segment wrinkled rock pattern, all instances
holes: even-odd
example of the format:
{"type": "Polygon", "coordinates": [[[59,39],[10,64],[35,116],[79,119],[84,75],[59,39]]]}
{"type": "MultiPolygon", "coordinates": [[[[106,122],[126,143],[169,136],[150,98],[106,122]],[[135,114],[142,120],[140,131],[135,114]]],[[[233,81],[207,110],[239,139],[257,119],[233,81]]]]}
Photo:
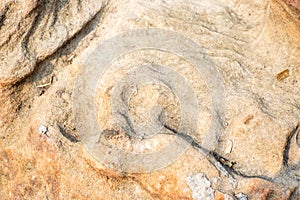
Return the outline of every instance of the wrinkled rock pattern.
{"type": "MultiPolygon", "coordinates": [[[[2,199],[200,199],[199,195],[207,194],[203,199],[236,199],[242,194],[249,199],[300,199],[300,80],[300,14],[300,3],[295,0],[285,0],[240,1],[234,0],[205,1],[189,0],[169,1],[74,0],[29,0],[23,1],[5,0],[0,2],[0,190],[2,199]],[[127,173],[114,170],[99,162],[85,149],[72,112],[72,97],[77,75],[87,58],[101,42],[128,30],[143,28],[156,28],[175,31],[198,43],[207,57],[213,61],[225,84],[225,97],[224,102],[226,107],[223,131],[219,139],[218,147],[204,157],[199,150],[200,141],[194,137],[191,147],[173,163],[164,168],[146,173],[127,173]],[[40,126],[45,126],[44,131],[40,131],[40,126]],[[205,187],[207,191],[196,191],[205,187]]],[[[131,52],[111,65],[132,67],[145,62],[158,62],[169,65],[186,66],[177,68],[188,78],[202,106],[203,114],[199,124],[199,132],[205,132],[209,128],[211,101],[204,79],[194,74],[192,66],[181,58],[166,53],[143,50],[139,52],[131,52]]],[[[146,109],[156,100],[166,105],[176,105],[176,99],[159,97],[161,90],[146,87],[137,91],[137,96],[132,99],[132,109],[138,113],[140,104],[146,109]]],[[[105,90],[99,101],[107,102],[99,114],[100,123],[108,126],[108,130],[116,128],[110,122],[111,116],[108,103],[110,98],[109,90],[105,90]]],[[[171,115],[169,122],[175,128],[180,119],[176,118],[177,109],[170,107],[171,115]]],[[[121,140],[117,136],[110,141],[127,149],[128,138],[121,140]]],[[[104,85],[111,86],[116,80],[112,71],[104,85]]],[[[137,120],[148,120],[147,116],[143,116],[137,120]]]]}

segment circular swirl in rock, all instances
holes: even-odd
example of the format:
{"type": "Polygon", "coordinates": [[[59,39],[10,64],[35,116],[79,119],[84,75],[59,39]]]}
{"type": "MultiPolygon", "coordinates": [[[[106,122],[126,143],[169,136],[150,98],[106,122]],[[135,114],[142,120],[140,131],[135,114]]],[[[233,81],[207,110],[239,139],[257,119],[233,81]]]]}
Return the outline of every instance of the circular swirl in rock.
{"type": "Polygon", "coordinates": [[[200,112],[197,99],[197,92],[190,86],[188,78],[184,77],[171,67],[159,64],[151,64],[147,63],[129,68],[123,77],[119,78],[113,86],[107,90],[110,94],[108,98],[101,99],[101,101],[109,101],[111,105],[106,107],[106,112],[111,114],[114,122],[111,129],[103,129],[99,124],[95,100],[98,87],[114,60],[123,55],[138,51],[155,50],[169,53],[182,58],[192,65],[204,79],[211,96],[211,123],[205,136],[201,142],[201,146],[205,149],[204,155],[217,146],[219,137],[222,131],[224,118],[224,87],[222,79],[214,65],[195,42],[175,32],[157,29],[143,29],[124,33],[103,42],[89,56],[79,71],[73,95],[73,111],[77,125],[77,129],[86,148],[95,159],[108,167],[124,172],[147,172],[165,167],[180,157],[194,141],[190,135],[196,132],[200,112]],[[168,103],[161,101],[155,101],[153,105],[147,101],[143,104],[143,99],[153,96],[153,94],[141,95],[145,91],[156,91],[152,88],[161,88],[156,100],[165,95],[168,103]],[[140,151],[148,148],[141,148],[135,149],[136,144],[148,145],[149,151],[140,151]],[[170,135],[165,137],[160,135],[170,135]],[[173,122],[174,126],[169,125],[173,122]],[[148,117],[139,117],[143,115],[148,117]]]}

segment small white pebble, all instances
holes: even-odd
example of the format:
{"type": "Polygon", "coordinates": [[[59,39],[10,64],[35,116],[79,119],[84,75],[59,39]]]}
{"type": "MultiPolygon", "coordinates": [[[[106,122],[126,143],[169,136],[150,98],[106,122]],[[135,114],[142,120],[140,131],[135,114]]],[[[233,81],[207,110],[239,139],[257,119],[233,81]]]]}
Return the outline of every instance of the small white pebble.
{"type": "Polygon", "coordinates": [[[46,134],[48,132],[48,128],[44,125],[40,125],[39,129],[39,133],[42,134],[46,134]]]}
{"type": "Polygon", "coordinates": [[[226,147],[224,151],[226,153],[224,154],[228,154],[231,153],[233,146],[233,141],[232,140],[228,140],[226,143],[226,147]]]}
{"type": "Polygon", "coordinates": [[[226,127],[230,126],[229,125],[229,124],[226,120],[224,123],[225,128],[226,127]]]}
{"type": "Polygon", "coordinates": [[[145,140],[145,133],[142,133],[138,135],[139,139],[143,140],[144,138],[145,140]]]}

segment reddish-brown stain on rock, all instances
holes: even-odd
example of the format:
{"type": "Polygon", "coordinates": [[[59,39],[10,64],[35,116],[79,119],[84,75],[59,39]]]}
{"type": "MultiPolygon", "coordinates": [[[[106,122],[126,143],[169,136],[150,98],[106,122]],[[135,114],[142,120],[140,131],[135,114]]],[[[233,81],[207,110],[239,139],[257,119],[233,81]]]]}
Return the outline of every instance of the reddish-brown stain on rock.
{"type": "Polygon", "coordinates": [[[279,184],[269,182],[256,179],[258,180],[254,180],[250,186],[249,186],[247,194],[249,195],[250,199],[270,200],[285,200],[289,199],[289,198],[292,193],[294,189],[294,188],[291,187],[291,188],[286,187],[279,184]]]}

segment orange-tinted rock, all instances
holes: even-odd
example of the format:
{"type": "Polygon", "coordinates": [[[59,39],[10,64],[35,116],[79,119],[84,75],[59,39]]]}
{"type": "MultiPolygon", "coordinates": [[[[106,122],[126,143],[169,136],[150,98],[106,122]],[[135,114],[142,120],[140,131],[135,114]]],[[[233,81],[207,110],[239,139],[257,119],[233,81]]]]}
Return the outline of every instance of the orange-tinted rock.
{"type": "MultiPolygon", "coordinates": [[[[196,190],[204,185],[209,192],[214,191],[214,198],[221,200],[243,193],[251,199],[288,199],[292,194],[297,200],[299,192],[295,186],[296,179],[283,173],[282,160],[286,146],[286,139],[299,121],[300,65],[299,15],[283,1],[196,1],[104,1],[100,0],[40,1],[15,1],[5,0],[0,3],[0,183],[1,199],[191,199],[200,197],[196,190]],[[98,98],[100,120],[99,124],[115,130],[121,129],[112,119],[111,93],[122,76],[135,67],[145,63],[156,63],[168,66],[187,81],[195,93],[199,109],[198,129],[189,136],[194,139],[194,147],[190,147],[178,159],[161,169],[145,173],[130,173],[109,168],[107,163],[101,163],[86,149],[84,143],[79,136],[86,135],[84,131],[80,132],[73,116],[73,97],[74,83],[84,62],[100,43],[118,34],[130,30],[151,27],[175,31],[196,42],[201,49],[201,57],[212,61],[225,85],[225,94],[224,101],[219,99],[225,106],[225,120],[220,116],[222,131],[219,138],[220,144],[214,150],[223,157],[220,164],[213,155],[203,155],[195,143],[202,143],[210,127],[212,103],[217,100],[210,97],[211,89],[206,84],[214,80],[215,76],[208,78],[197,70],[187,59],[172,52],[165,51],[164,46],[157,49],[145,49],[129,52],[112,61],[111,66],[118,70],[107,70],[104,78],[96,83],[105,94],[98,98]],[[290,72],[283,79],[277,80],[276,75],[284,71],[290,72]],[[269,177],[274,183],[259,179],[258,176],[269,177]],[[41,125],[47,127],[47,132],[38,132],[41,125]],[[273,177],[283,176],[281,182],[273,177]],[[293,178],[293,184],[288,181],[293,178]]],[[[166,86],[162,89],[155,84],[137,87],[133,97],[129,99],[132,113],[138,116],[137,121],[147,122],[147,111],[158,104],[166,107],[166,113],[160,113],[174,129],[178,128],[182,119],[180,115],[180,101],[169,89],[168,84],[164,82],[166,86]]],[[[152,151],[151,144],[159,148],[169,141],[159,141],[160,137],[150,143],[136,139],[125,144],[131,138],[125,135],[127,141],[119,139],[118,131],[111,131],[114,144],[127,150],[137,146],[139,151],[145,150],[152,151]]],[[[288,164],[293,166],[299,163],[299,145],[295,137],[291,139],[288,164]]],[[[299,9],[297,1],[285,1],[290,5],[299,9]]],[[[178,39],[170,38],[167,42],[183,42],[178,39]]],[[[102,55],[111,55],[109,50],[102,55]]],[[[154,44],[160,38],[153,38],[154,44]]],[[[211,199],[210,193],[204,198],[211,199]]]]}

